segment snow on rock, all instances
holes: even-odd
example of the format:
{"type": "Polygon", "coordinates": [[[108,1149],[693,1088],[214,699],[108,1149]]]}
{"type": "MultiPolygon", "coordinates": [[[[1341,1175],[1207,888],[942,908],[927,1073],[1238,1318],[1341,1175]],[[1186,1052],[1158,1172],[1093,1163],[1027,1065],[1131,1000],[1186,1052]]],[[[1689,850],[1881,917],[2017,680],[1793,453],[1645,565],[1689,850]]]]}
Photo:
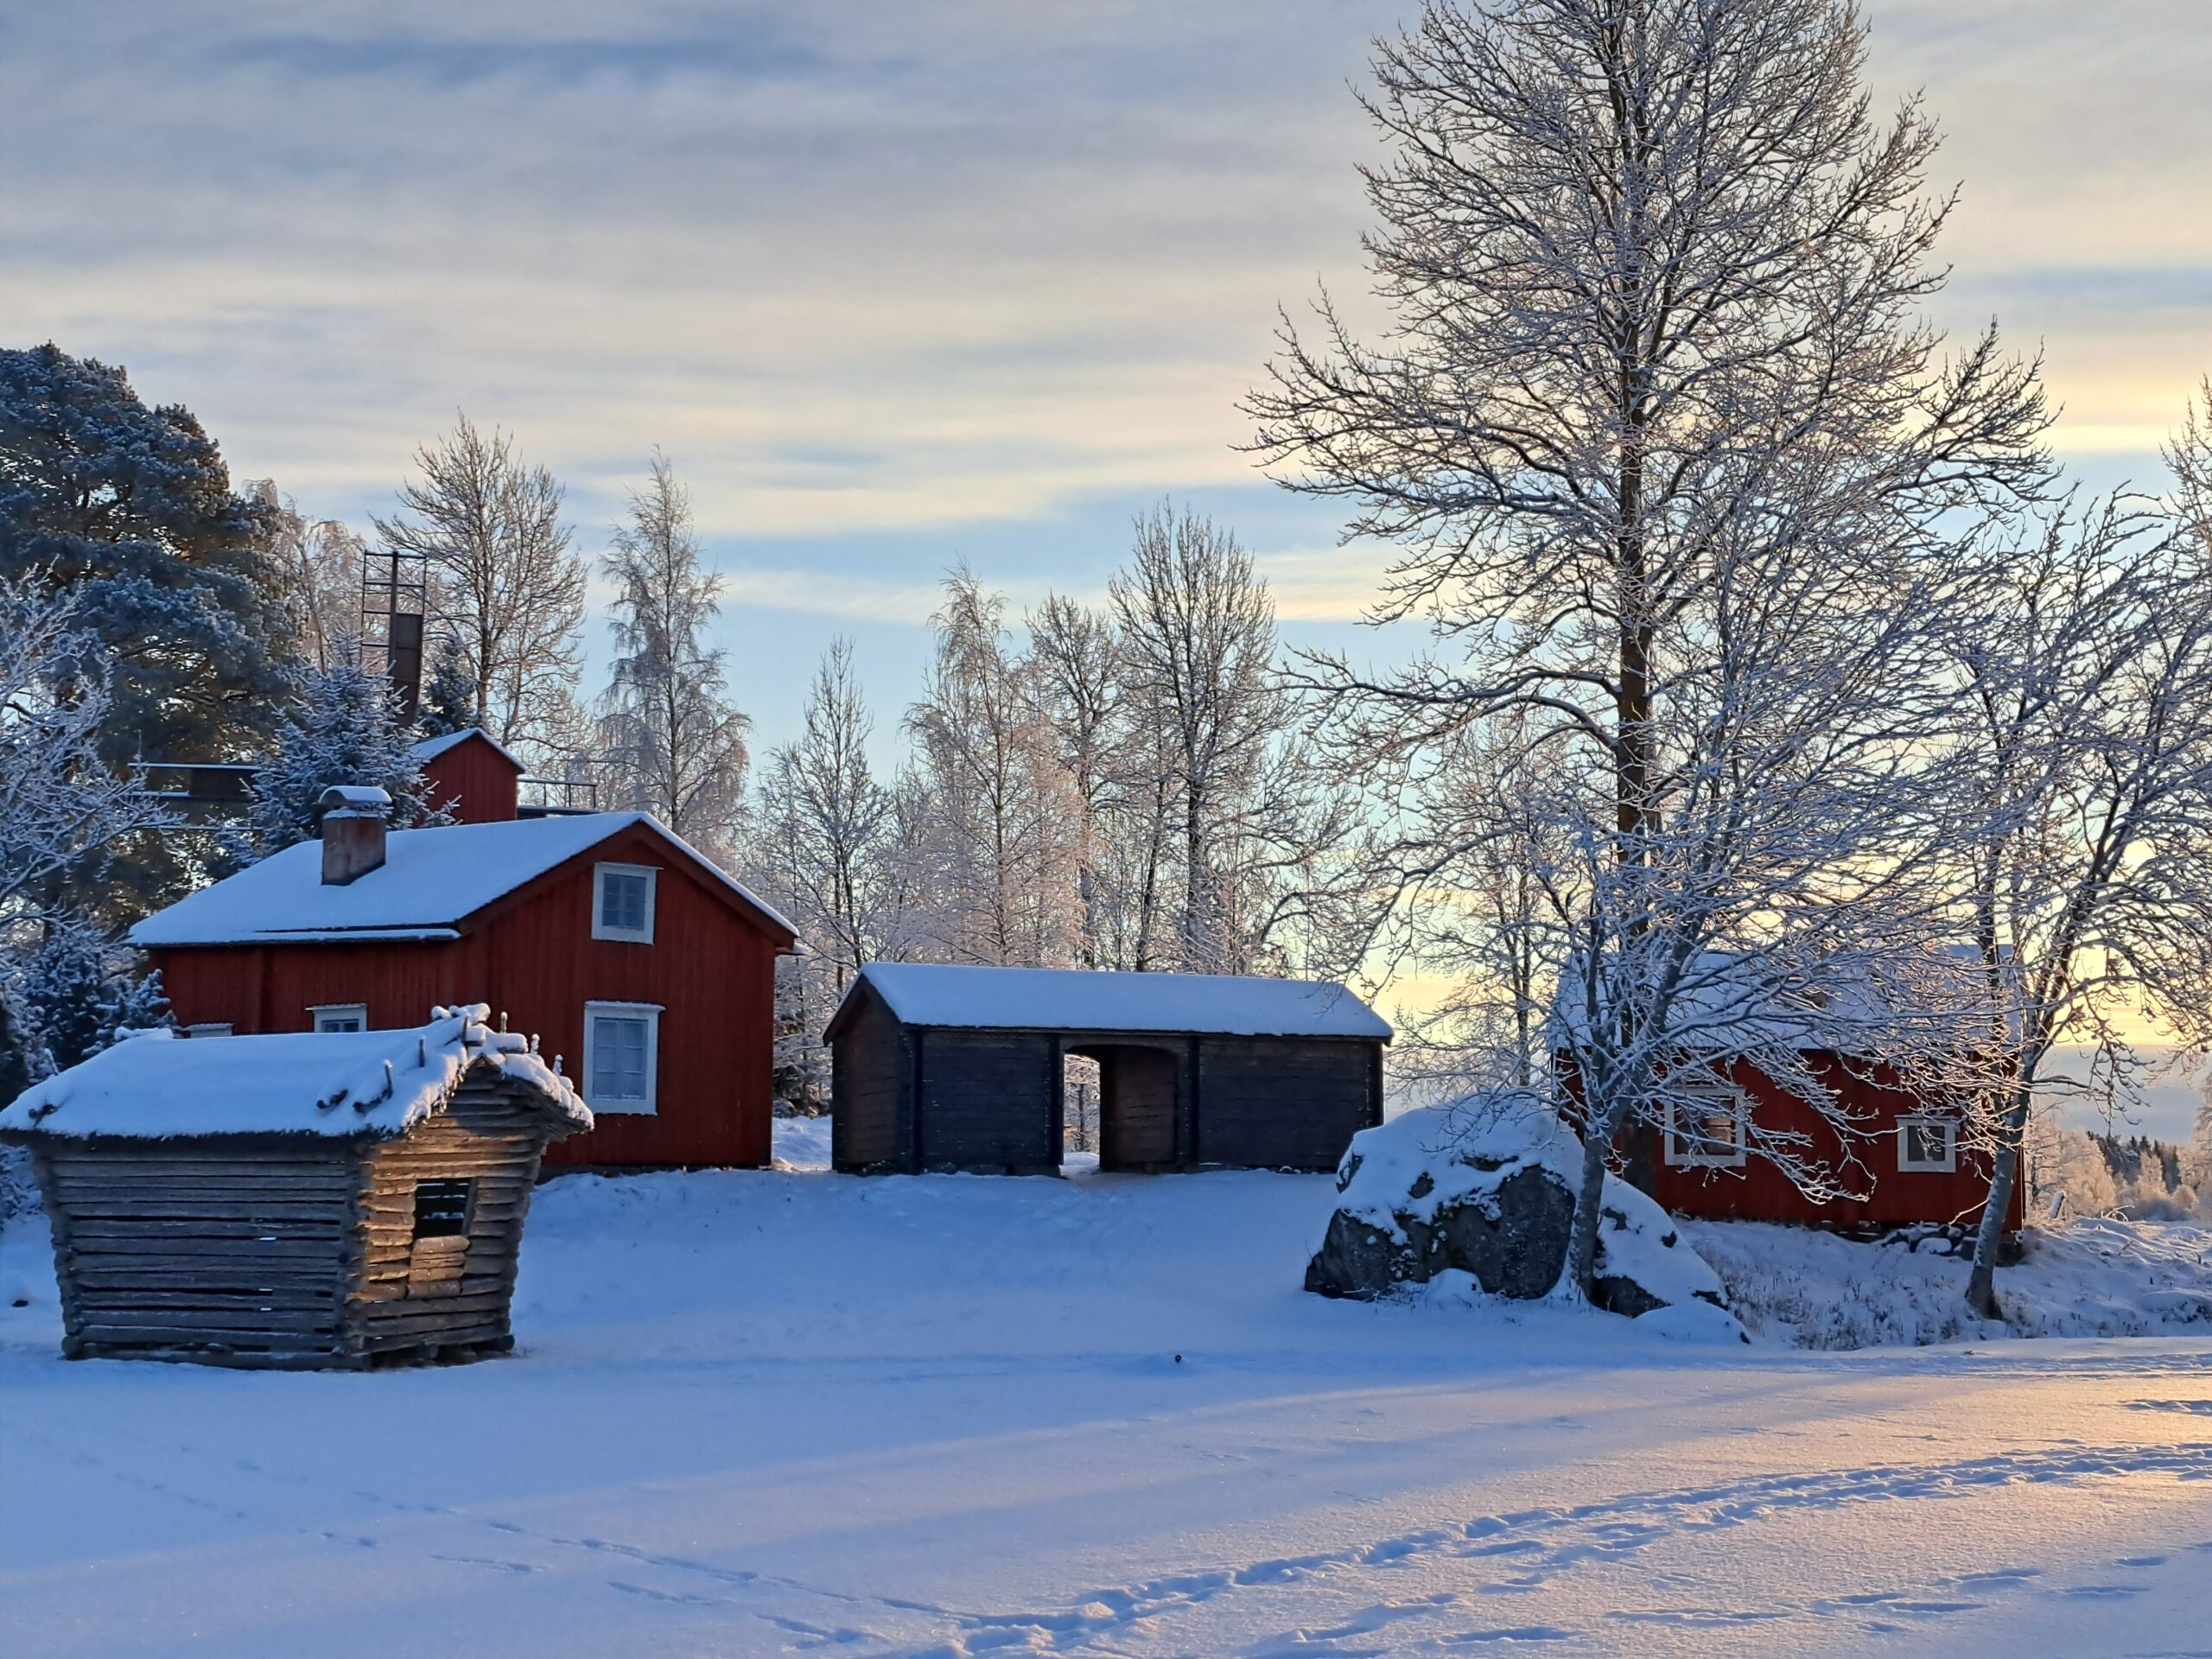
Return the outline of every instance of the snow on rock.
{"type": "Polygon", "coordinates": [[[472,1064],[487,1061],[503,1072],[532,1084],[554,1099],[578,1130],[590,1128],[591,1116],[572,1085],[531,1049],[523,1035],[490,1030],[486,1004],[436,1010],[429,1024],[410,1029],[181,1039],[166,1028],[134,1036],[30,1087],[0,1112],[0,1131],[35,1131],[53,1135],[163,1139],[211,1135],[281,1134],[386,1138],[404,1133],[444,1103],[472,1064]]]}
{"type": "Polygon", "coordinates": [[[2212,1230],[2185,1224],[2086,1219],[2057,1228],[2024,1230],[2021,1262],[1997,1271],[2001,1321],[1986,1323],[1970,1313],[1962,1299],[1971,1264],[1963,1257],[1910,1249],[1903,1243],[1863,1243],[1812,1230],[1746,1222],[1684,1223],[1683,1231],[1724,1281],[1728,1304],[1759,1337],[1807,1348],[1834,1350],[1931,1344],[2011,1335],[2069,1338],[2202,1334],[2212,1330],[2212,1230]]]}
{"type": "MultiPolygon", "coordinates": [[[[1446,1105],[1414,1110],[1355,1137],[1338,1173],[1339,1202],[1306,1274],[1306,1288],[1325,1295],[1374,1298],[1457,1270],[1490,1294],[1520,1299],[1543,1297],[1555,1287],[1564,1262],[1580,1178],[1582,1147],[1579,1137],[1539,1105],[1514,1096],[1478,1095],[1446,1105]]],[[[1606,1176],[1592,1298],[1602,1307],[1632,1317],[1694,1301],[1720,1306],[1721,1279],[1682,1242],[1672,1219],[1647,1196],[1610,1175],[1606,1176]]]]}

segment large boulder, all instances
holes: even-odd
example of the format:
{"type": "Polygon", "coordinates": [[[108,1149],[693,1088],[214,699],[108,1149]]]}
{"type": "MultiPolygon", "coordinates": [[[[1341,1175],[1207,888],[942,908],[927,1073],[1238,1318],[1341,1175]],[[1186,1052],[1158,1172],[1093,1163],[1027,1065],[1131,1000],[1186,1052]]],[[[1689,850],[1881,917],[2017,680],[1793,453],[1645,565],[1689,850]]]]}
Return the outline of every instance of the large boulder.
{"type": "MultiPolygon", "coordinates": [[[[1573,1133],[1538,1106],[1512,1096],[1479,1096],[1407,1113],[1355,1137],[1338,1170],[1338,1203],[1306,1274],[1306,1289],[1326,1295],[1369,1299],[1390,1294],[1450,1269],[1465,1271],[1491,1295],[1540,1299],[1554,1289],[1564,1265],[1581,1173],[1583,1145],[1573,1133]]],[[[1610,1174],[1605,1179],[1592,1301],[1630,1318],[1693,1301],[1723,1306],[1719,1278],[1682,1240],[1667,1214],[1647,1196],[1610,1174]]]]}

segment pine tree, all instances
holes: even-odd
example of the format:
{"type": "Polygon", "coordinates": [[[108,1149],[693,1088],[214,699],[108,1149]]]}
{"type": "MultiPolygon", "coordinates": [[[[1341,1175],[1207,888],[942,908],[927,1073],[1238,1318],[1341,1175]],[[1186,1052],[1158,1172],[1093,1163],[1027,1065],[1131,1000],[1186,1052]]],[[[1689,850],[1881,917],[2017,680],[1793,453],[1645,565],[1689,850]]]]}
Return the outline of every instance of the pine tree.
{"type": "Polygon", "coordinates": [[[394,827],[450,822],[438,804],[427,799],[421,764],[412,752],[412,734],[400,724],[388,681],[363,667],[357,639],[341,640],[332,669],[310,677],[278,734],[274,756],[255,775],[249,825],[256,852],[264,856],[320,834],[320,801],[324,791],[336,785],[381,787],[391,798],[394,827]]]}
{"type": "MultiPolygon", "coordinates": [[[[80,620],[112,653],[109,708],[99,735],[99,761],[118,776],[138,760],[240,760],[264,752],[287,689],[293,645],[289,582],[270,550],[277,509],[234,493],[217,445],[181,406],[146,407],[120,368],[69,356],[52,345],[0,352],[0,575],[74,595],[80,620]]],[[[99,886],[105,907],[124,913],[143,912],[175,895],[195,878],[190,837],[143,837],[121,851],[99,886]]]]}

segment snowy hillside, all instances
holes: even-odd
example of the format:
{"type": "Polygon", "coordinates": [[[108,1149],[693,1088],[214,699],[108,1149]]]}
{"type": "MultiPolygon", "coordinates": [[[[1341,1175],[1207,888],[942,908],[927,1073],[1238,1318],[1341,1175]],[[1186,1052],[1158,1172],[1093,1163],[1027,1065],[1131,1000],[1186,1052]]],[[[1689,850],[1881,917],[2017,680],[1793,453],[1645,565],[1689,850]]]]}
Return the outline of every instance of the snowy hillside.
{"type": "Polygon", "coordinates": [[[844,1179],[820,1169],[822,1123],[779,1124],[781,1172],[560,1179],[540,1192],[517,1307],[518,1357],[464,1368],[359,1375],[271,1375],[59,1358],[42,1237],[21,1224],[7,1234],[0,1281],[33,1305],[0,1310],[0,1592],[10,1656],[583,1655],[1378,1654],[1450,1653],[2133,1653],[2181,1647],[2212,1605],[2212,1336],[2109,1343],[2057,1340],[1832,1355],[1669,1343],[1608,1316],[1477,1304],[1447,1291],[1408,1305],[1332,1302],[1297,1289],[1334,1192],[1319,1176],[844,1179]]]}

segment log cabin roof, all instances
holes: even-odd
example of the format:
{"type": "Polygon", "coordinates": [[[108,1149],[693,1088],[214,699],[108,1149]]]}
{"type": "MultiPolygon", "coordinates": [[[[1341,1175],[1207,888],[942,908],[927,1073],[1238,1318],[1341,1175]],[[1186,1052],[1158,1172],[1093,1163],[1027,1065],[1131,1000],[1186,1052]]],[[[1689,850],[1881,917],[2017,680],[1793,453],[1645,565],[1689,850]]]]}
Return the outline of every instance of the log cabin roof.
{"type": "Polygon", "coordinates": [[[571,1084],[537,1055],[520,1035],[489,1030],[486,1004],[440,1010],[429,1024],[411,1029],[180,1039],[166,1029],[132,1036],[24,1091],[0,1112],[0,1133],[159,1140],[237,1135],[308,1135],[336,1140],[385,1139],[402,1135],[445,1104],[471,1068],[486,1067],[539,1097],[559,1135],[590,1128],[591,1116],[571,1084]]]}
{"type": "Polygon", "coordinates": [[[643,825],[679,854],[710,885],[786,936],[797,931],[779,913],[647,814],[623,811],[493,822],[390,832],[384,864],[342,886],[323,883],[321,842],[298,842],[157,912],[131,929],[130,942],[143,947],[272,944],[357,943],[455,938],[475,913],[626,830],[643,825]]]}
{"type": "Polygon", "coordinates": [[[872,988],[897,1019],[908,1025],[941,1027],[1356,1039],[1389,1043],[1393,1028],[1349,988],[1338,983],[1251,976],[877,963],[864,966],[825,1032],[825,1041],[836,1035],[863,984],[872,988]]]}

